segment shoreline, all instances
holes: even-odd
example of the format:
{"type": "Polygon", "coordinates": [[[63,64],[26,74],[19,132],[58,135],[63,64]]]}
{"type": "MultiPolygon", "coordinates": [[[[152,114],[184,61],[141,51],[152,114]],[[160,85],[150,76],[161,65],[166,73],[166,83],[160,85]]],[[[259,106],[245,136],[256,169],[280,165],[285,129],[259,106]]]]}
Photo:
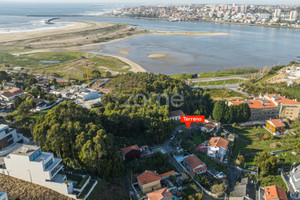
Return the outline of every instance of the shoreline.
{"type": "Polygon", "coordinates": [[[183,21],[170,21],[167,19],[158,18],[140,17],[121,16],[108,15],[102,15],[102,17],[121,18],[136,19],[153,20],[158,20],[172,22],[172,23],[177,22],[183,22],[198,23],[196,22],[205,23],[211,23],[226,24],[235,25],[252,26],[262,27],[275,28],[280,28],[296,30],[300,30],[300,28],[290,27],[283,26],[277,25],[258,24],[256,24],[240,23],[226,22],[222,22],[206,20],[193,20],[187,21],[189,20],[183,21]]]}

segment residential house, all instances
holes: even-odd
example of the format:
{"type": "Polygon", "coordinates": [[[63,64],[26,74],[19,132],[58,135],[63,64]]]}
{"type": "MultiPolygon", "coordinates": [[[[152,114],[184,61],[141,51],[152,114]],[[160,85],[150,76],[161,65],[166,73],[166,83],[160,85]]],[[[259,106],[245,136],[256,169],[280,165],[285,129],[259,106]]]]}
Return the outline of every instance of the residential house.
{"type": "Polygon", "coordinates": [[[137,146],[139,145],[131,145],[133,146],[126,147],[121,149],[121,153],[123,160],[130,161],[135,159],[139,159],[141,155],[141,149],[137,146]]]}
{"type": "Polygon", "coordinates": [[[0,200],[8,200],[8,197],[6,192],[0,191],[0,200]]]}
{"type": "Polygon", "coordinates": [[[289,181],[291,184],[295,193],[300,197],[300,165],[297,165],[299,166],[293,168],[290,172],[289,181]]]}
{"type": "Polygon", "coordinates": [[[210,123],[206,123],[201,127],[201,131],[204,132],[209,133],[207,132],[212,132],[216,130],[217,125],[211,122],[210,123]]]}
{"type": "Polygon", "coordinates": [[[273,185],[274,186],[270,186],[264,187],[264,193],[265,191],[264,196],[265,200],[288,200],[286,193],[287,192],[283,189],[277,186],[273,185]]]}
{"type": "Polygon", "coordinates": [[[161,181],[170,177],[171,176],[176,175],[176,173],[174,170],[162,174],[158,174],[156,171],[152,171],[146,170],[144,172],[137,177],[139,187],[143,193],[147,193],[154,190],[161,189],[161,181]]]}
{"type": "Polygon", "coordinates": [[[271,132],[274,135],[279,135],[285,131],[285,126],[287,126],[283,123],[281,119],[270,119],[272,120],[267,120],[266,123],[266,127],[270,133],[271,132]]]}
{"type": "Polygon", "coordinates": [[[196,155],[192,154],[184,158],[184,160],[182,162],[183,166],[185,166],[189,172],[189,174],[193,176],[196,175],[201,174],[206,172],[207,168],[204,162],[199,159],[196,155]]]}
{"type": "Polygon", "coordinates": [[[168,188],[162,188],[162,189],[151,192],[147,194],[148,200],[173,200],[174,198],[173,194],[170,192],[168,188]]]}
{"type": "Polygon", "coordinates": [[[0,99],[4,101],[11,101],[15,99],[17,97],[21,97],[24,93],[25,92],[18,88],[14,88],[8,91],[6,91],[1,94],[0,95],[0,99]]]}
{"type": "Polygon", "coordinates": [[[230,196],[229,200],[256,200],[256,191],[255,184],[251,182],[251,181],[247,176],[246,178],[242,178],[241,182],[237,185],[234,187],[234,191],[233,191],[231,196],[230,196]]]}
{"type": "Polygon", "coordinates": [[[210,169],[207,169],[207,173],[215,178],[220,182],[222,182],[227,179],[227,175],[223,172],[218,171],[212,168],[208,168],[210,169]]]}
{"type": "MultiPolygon", "coordinates": [[[[43,152],[41,151],[41,147],[30,145],[23,145],[17,149],[4,158],[4,164],[5,168],[0,169],[0,173],[7,175],[33,183],[49,188],[57,192],[75,199],[77,198],[78,193],[74,191],[73,185],[73,181],[67,179],[66,175],[61,171],[63,170],[62,159],[54,157],[53,153],[43,152]]],[[[82,187],[82,190],[87,189],[87,193],[90,191],[86,187],[87,184],[82,187]]],[[[95,181],[94,186],[98,183],[95,181]]],[[[89,189],[92,190],[93,186],[89,189]]]]}
{"type": "Polygon", "coordinates": [[[209,141],[208,145],[207,156],[218,159],[222,162],[224,159],[227,153],[228,149],[229,141],[223,138],[219,137],[212,137],[209,141]]]}
{"type": "Polygon", "coordinates": [[[262,99],[241,100],[233,101],[229,101],[227,102],[228,106],[234,105],[238,105],[244,103],[248,104],[249,107],[251,112],[251,116],[249,120],[252,121],[261,120],[274,119],[278,118],[279,107],[276,105],[270,100],[265,99],[261,98],[262,99]]]}
{"type": "Polygon", "coordinates": [[[185,115],[183,111],[181,110],[177,110],[175,111],[171,111],[170,114],[170,118],[173,120],[178,120],[176,121],[180,120],[180,116],[181,116],[185,115]]]}
{"type": "Polygon", "coordinates": [[[29,139],[25,137],[21,134],[17,133],[15,129],[9,128],[9,126],[4,124],[0,124],[0,156],[4,156],[10,153],[20,146],[21,146],[21,143],[28,143],[29,141],[29,139]]]}
{"type": "Polygon", "coordinates": [[[147,170],[145,171],[137,177],[138,181],[138,182],[139,187],[143,193],[147,193],[152,191],[157,190],[161,188],[161,182],[162,178],[161,177],[156,171],[151,171],[147,170]]]}
{"type": "Polygon", "coordinates": [[[6,88],[19,88],[24,85],[24,83],[13,81],[9,81],[11,82],[7,82],[5,85],[6,88]]]}
{"type": "Polygon", "coordinates": [[[272,101],[275,105],[279,107],[279,117],[281,118],[285,118],[289,119],[294,120],[298,119],[300,115],[300,102],[298,102],[295,100],[289,99],[285,97],[280,96],[280,95],[273,94],[269,94],[264,96],[265,99],[272,101]]]}

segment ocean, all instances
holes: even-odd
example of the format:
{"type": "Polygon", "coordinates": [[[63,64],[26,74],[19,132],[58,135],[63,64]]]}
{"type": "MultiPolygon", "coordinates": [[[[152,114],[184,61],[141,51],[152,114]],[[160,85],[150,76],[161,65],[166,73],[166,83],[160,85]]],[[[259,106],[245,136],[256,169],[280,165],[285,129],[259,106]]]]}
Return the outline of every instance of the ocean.
{"type": "MultiPolygon", "coordinates": [[[[172,31],[192,31],[213,32],[228,33],[228,36],[196,36],[192,37],[169,35],[143,35],[120,41],[113,43],[99,45],[89,52],[116,55],[128,58],[144,67],[147,71],[155,73],[175,74],[184,73],[195,73],[228,69],[233,68],[249,66],[258,67],[271,66],[279,64],[287,64],[291,61],[299,61],[300,57],[300,30],[251,26],[197,22],[173,22],[141,19],[106,17],[61,17],[58,21],[86,21],[107,22],[124,23],[134,25],[138,28],[149,30],[172,31]],[[158,59],[149,58],[149,54],[164,54],[168,56],[158,59]],[[122,55],[123,50],[129,51],[129,55],[122,55]]],[[[136,6],[129,4],[64,4],[34,3],[28,4],[20,3],[16,4],[0,2],[0,37],[2,32],[30,31],[31,30],[53,28],[66,25],[58,24],[48,25],[43,22],[50,17],[27,17],[27,15],[89,15],[102,14],[120,8],[125,7],[136,6]]]]}

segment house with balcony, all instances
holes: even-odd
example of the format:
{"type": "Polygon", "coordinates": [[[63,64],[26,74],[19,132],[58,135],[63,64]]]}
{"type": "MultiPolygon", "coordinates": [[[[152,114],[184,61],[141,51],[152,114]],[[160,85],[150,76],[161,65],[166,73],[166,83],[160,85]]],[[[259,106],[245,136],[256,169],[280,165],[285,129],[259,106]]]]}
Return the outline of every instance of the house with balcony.
{"type": "Polygon", "coordinates": [[[228,149],[229,141],[223,138],[219,137],[212,137],[209,141],[208,145],[207,156],[220,160],[222,162],[224,159],[228,151],[228,149]]]}
{"type": "MultiPolygon", "coordinates": [[[[74,190],[74,183],[72,180],[68,180],[66,175],[62,172],[63,170],[62,159],[54,157],[53,153],[43,152],[40,147],[31,145],[23,145],[17,149],[4,158],[4,168],[0,169],[0,173],[20,179],[46,187],[51,189],[57,192],[75,199],[80,195],[80,192],[74,190]]],[[[96,181],[91,189],[92,190],[97,183],[96,181]]],[[[84,189],[84,187],[80,189],[81,193],[84,189]]],[[[86,187],[89,184],[85,184],[86,187]]]]}
{"type": "Polygon", "coordinates": [[[8,125],[4,124],[0,124],[0,156],[4,156],[10,153],[22,145],[22,143],[28,143],[29,141],[29,139],[25,137],[21,134],[17,133],[15,129],[10,128],[8,125]]]}

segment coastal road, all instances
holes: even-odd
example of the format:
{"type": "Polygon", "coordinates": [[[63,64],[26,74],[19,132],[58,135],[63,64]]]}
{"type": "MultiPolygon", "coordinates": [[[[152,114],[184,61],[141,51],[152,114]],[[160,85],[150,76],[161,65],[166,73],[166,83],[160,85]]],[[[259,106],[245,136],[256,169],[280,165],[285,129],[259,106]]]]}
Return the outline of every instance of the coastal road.
{"type": "Polygon", "coordinates": [[[239,75],[231,76],[220,77],[210,78],[200,78],[192,79],[188,79],[187,82],[191,83],[198,82],[202,82],[217,81],[226,80],[235,79],[248,80],[248,79],[244,77],[248,76],[252,76],[257,74],[255,73],[252,73],[248,74],[239,75]]]}
{"type": "Polygon", "coordinates": [[[227,84],[223,85],[218,85],[202,86],[192,86],[192,88],[197,89],[207,88],[208,89],[215,89],[226,88],[232,90],[248,97],[251,97],[251,95],[238,89],[238,87],[241,85],[239,84],[227,84]]]}

